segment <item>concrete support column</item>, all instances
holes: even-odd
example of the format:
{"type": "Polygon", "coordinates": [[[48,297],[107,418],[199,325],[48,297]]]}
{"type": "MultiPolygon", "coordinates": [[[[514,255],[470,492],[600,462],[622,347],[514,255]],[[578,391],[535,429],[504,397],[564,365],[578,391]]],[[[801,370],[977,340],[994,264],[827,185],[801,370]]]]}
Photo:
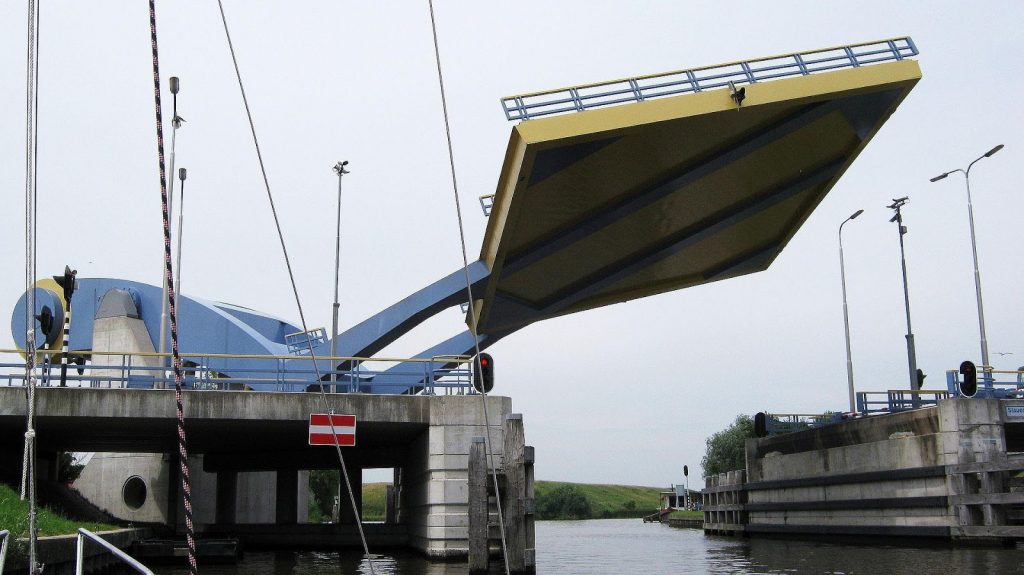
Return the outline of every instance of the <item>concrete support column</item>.
{"type": "Polygon", "coordinates": [[[297,523],[298,509],[298,471],[293,469],[284,469],[276,471],[276,524],[281,525],[288,525],[297,523]]]}
{"type": "Polygon", "coordinates": [[[223,525],[233,525],[236,521],[237,489],[238,483],[238,473],[234,471],[219,471],[216,476],[216,523],[223,525]]]}
{"type": "Polygon", "coordinates": [[[345,483],[344,478],[341,478],[339,484],[340,505],[339,516],[339,524],[344,525],[352,525],[361,521],[362,501],[362,469],[348,466],[348,474],[356,504],[356,512],[353,511],[352,504],[345,483]]]}

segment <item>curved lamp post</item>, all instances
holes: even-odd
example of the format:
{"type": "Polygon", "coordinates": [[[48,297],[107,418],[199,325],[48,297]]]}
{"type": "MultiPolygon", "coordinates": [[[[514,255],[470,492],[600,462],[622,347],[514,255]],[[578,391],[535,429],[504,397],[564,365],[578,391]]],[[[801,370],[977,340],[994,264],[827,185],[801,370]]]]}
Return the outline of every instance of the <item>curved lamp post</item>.
{"type": "Polygon", "coordinates": [[[955,169],[941,174],[930,179],[931,183],[944,179],[954,173],[959,172],[964,175],[966,183],[970,230],[974,268],[974,273],[979,321],[981,347],[983,368],[986,380],[991,377],[991,365],[989,361],[989,356],[984,317],[978,260],[975,235],[975,230],[969,178],[971,168],[979,161],[989,157],[1001,150],[1004,146],[999,144],[970,163],[966,169],[955,169]]]}
{"type": "Polygon", "coordinates": [[[850,411],[852,413],[856,412],[852,364],[847,301],[845,278],[845,271],[842,242],[842,230],[844,225],[848,222],[856,218],[863,213],[864,209],[859,209],[840,224],[839,229],[839,251],[841,271],[844,322],[846,351],[846,366],[847,370],[850,411]]]}

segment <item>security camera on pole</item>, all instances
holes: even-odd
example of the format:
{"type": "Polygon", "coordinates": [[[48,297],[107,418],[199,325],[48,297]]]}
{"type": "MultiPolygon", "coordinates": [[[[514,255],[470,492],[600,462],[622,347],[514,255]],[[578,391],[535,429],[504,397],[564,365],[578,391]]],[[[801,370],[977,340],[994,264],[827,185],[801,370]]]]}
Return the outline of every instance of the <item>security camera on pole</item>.
{"type": "MultiPolygon", "coordinates": [[[[169,158],[169,173],[173,175],[168,179],[167,206],[169,217],[173,212],[173,198],[176,134],[179,127],[185,120],[178,115],[176,104],[180,83],[178,77],[171,77],[169,81],[170,90],[173,96],[172,143],[169,158]]],[[[167,348],[168,296],[168,286],[165,273],[162,287],[162,300],[158,348],[159,353],[164,354],[167,348]]],[[[156,384],[159,389],[166,386],[166,373],[164,379],[156,384]]],[[[169,364],[168,359],[161,356],[161,362],[166,368],[169,364]]],[[[165,262],[165,266],[170,262],[165,262]]]]}
{"type": "MultiPolygon", "coordinates": [[[[909,198],[908,197],[896,199],[887,207],[894,210],[895,214],[889,222],[897,222],[900,244],[902,272],[906,311],[907,331],[906,337],[909,369],[910,387],[912,391],[919,389],[919,382],[923,377],[917,368],[915,344],[911,324],[909,297],[903,235],[907,234],[907,227],[903,225],[901,210],[909,198]]],[[[918,394],[913,394],[913,408],[919,407],[920,400],[918,394]]]]}
{"type": "MultiPolygon", "coordinates": [[[[332,169],[338,176],[337,222],[336,229],[336,248],[333,309],[330,356],[336,358],[337,348],[338,322],[338,317],[340,305],[339,300],[339,281],[340,259],[340,228],[342,183],[343,175],[351,173],[345,168],[349,161],[340,161],[332,169]]],[[[333,365],[330,380],[337,383],[337,365],[333,365]]]]}

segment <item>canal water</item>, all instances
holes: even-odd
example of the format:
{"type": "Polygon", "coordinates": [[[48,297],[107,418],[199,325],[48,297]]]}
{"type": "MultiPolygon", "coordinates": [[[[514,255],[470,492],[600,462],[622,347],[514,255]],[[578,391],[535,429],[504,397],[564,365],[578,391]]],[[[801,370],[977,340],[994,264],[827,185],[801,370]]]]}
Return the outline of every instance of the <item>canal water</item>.
{"type": "MultiPolygon", "coordinates": [[[[603,575],[636,573],[647,575],[671,574],[724,575],[740,574],[831,575],[903,575],[950,574],[979,575],[1024,574],[1024,547],[1012,549],[886,546],[704,536],[701,530],[672,528],[662,524],[645,524],[635,519],[578,521],[536,522],[538,573],[603,575]]],[[[291,552],[249,551],[240,564],[232,566],[203,565],[199,571],[205,575],[260,575],[367,574],[371,571],[355,552],[291,552]]],[[[460,575],[469,573],[464,563],[432,563],[412,553],[386,553],[374,562],[375,573],[410,575],[460,575]]],[[[161,574],[188,575],[185,568],[156,567],[156,572],[161,574]]],[[[499,566],[491,573],[503,573],[499,566]]]]}

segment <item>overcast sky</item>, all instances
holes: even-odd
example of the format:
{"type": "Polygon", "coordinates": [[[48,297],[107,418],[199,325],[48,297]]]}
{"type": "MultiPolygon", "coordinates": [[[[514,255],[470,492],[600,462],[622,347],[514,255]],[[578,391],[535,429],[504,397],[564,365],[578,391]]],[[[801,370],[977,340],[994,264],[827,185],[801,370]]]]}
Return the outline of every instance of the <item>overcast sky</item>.
{"type": "MultiPolygon", "coordinates": [[[[972,185],[989,345],[997,369],[1024,366],[1022,239],[1024,206],[1015,172],[1023,154],[1020,36],[1024,2],[1003,2],[559,2],[522,0],[513,4],[437,1],[436,14],[469,253],[476,259],[486,224],[476,197],[494,192],[510,129],[498,98],[517,93],[907,35],[919,46],[923,79],[766,272],[538,323],[494,345],[498,392],[511,395],[537,453],[537,479],[653,485],[680,483],[685,463],[697,485],[705,438],[742,414],[841,411],[848,405],[836,228],[855,209],[866,213],[843,228],[855,378],[859,391],[907,387],[905,324],[897,232],[886,206],[895,197],[911,197],[904,211],[911,306],[919,363],[931,388],[945,388],[944,371],[980,357],[965,189],[961,176],[930,184],[929,177],[965,165],[1000,142],[1007,149],[975,166],[972,185]]],[[[340,324],[348,327],[462,265],[427,2],[245,2],[226,0],[225,8],[309,325],[331,326],[337,160],[351,162],[344,182],[340,324]]],[[[42,2],[39,120],[39,276],[59,273],[67,263],[86,277],[114,277],[159,284],[163,249],[146,2],[42,2]]],[[[162,1],[156,6],[166,118],[170,118],[169,76],[181,77],[177,166],[188,168],[182,282],[184,292],[298,319],[215,2],[162,1]]],[[[0,190],[2,194],[0,315],[7,318],[24,287],[25,2],[0,3],[0,190]]],[[[464,328],[461,313],[448,309],[384,352],[408,357],[464,328]]],[[[14,345],[7,329],[0,330],[0,348],[14,345]]]]}

